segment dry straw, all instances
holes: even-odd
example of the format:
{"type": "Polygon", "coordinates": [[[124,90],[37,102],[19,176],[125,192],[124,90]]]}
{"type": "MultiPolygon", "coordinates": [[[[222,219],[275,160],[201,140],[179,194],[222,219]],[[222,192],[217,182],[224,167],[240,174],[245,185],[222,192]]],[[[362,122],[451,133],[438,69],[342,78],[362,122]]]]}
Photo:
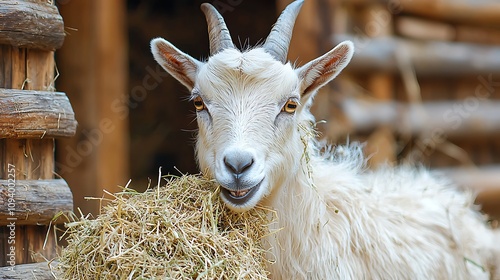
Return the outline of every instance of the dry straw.
{"type": "Polygon", "coordinates": [[[240,214],[229,211],[220,200],[218,187],[214,182],[198,176],[191,175],[178,178],[169,177],[165,186],[148,190],[142,193],[126,188],[120,193],[113,195],[113,199],[103,208],[100,215],[94,219],[82,216],[67,224],[67,230],[65,235],[69,245],[62,250],[57,269],[61,279],[267,279],[269,273],[264,269],[267,263],[262,238],[270,233],[267,226],[275,215],[271,211],[259,208],[240,214]]]}

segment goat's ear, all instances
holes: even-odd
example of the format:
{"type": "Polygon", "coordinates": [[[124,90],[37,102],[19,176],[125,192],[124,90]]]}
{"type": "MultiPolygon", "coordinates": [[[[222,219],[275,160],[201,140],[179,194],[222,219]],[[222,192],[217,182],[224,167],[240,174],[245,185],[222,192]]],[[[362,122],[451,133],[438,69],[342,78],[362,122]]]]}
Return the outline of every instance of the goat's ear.
{"type": "Polygon", "coordinates": [[[161,38],[156,38],[151,41],[151,51],[156,61],[171,75],[185,86],[191,91],[195,84],[195,80],[198,70],[203,64],[203,63],[184,53],[167,41],[161,38]]]}
{"type": "Polygon", "coordinates": [[[302,97],[308,96],[313,93],[336,77],[347,65],[353,56],[354,47],[351,41],[344,41],[322,56],[304,65],[296,70],[300,80],[301,80],[300,88],[302,97]]]}

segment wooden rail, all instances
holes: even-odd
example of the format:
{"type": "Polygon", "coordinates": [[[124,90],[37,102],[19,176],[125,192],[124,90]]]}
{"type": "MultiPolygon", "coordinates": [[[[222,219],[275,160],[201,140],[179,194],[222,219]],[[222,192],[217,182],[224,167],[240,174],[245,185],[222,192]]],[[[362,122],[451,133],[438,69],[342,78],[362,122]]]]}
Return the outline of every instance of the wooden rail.
{"type": "Polygon", "coordinates": [[[493,25],[500,26],[500,2],[493,0],[437,0],[400,0],[396,1],[392,0],[343,0],[344,3],[363,5],[371,5],[375,2],[381,3],[386,7],[388,11],[394,14],[403,12],[436,19],[457,23],[477,24],[489,26],[493,25]]]}
{"type": "Polygon", "coordinates": [[[458,136],[462,137],[482,135],[500,134],[500,102],[496,101],[482,101],[478,98],[473,96],[470,100],[457,101],[435,102],[427,102],[420,104],[411,104],[388,101],[384,102],[376,101],[363,101],[352,99],[346,99],[341,104],[342,110],[346,117],[348,126],[353,131],[369,132],[381,126],[388,126],[394,131],[401,133],[409,133],[413,135],[438,133],[450,137],[458,136]]]}
{"type": "Polygon", "coordinates": [[[30,279],[37,280],[48,280],[57,279],[54,277],[55,273],[51,270],[58,264],[55,262],[38,262],[40,263],[24,264],[13,266],[0,267],[0,279],[7,280],[26,280],[30,279]]]}
{"type": "Polygon", "coordinates": [[[2,0],[0,3],[0,44],[10,45],[16,47],[46,50],[54,50],[62,46],[65,37],[64,28],[64,24],[62,18],[59,14],[57,8],[48,1],[8,1],[2,0]]]}
{"type": "Polygon", "coordinates": [[[463,75],[500,74],[500,47],[487,46],[478,44],[434,41],[423,41],[399,39],[391,37],[370,38],[362,34],[352,35],[343,34],[333,36],[333,43],[336,44],[344,40],[350,40],[354,42],[356,49],[353,59],[346,70],[367,73],[380,72],[399,73],[397,57],[399,51],[401,55],[409,58],[418,76],[452,76],[463,75]]]}
{"type": "Polygon", "coordinates": [[[47,225],[52,222],[56,223],[53,219],[61,213],[68,213],[73,211],[73,203],[72,194],[68,186],[64,180],[60,179],[55,179],[51,180],[22,180],[16,181],[0,180],[0,193],[8,195],[0,195],[0,205],[6,205],[0,209],[0,226],[8,225],[10,221],[14,220],[17,225],[47,225]],[[11,200],[13,207],[8,207],[11,200]]]}
{"type": "Polygon", "coordinates": [[[69,137],[75,134],[77,124],[72,107],[65,93],[45,91],[32,91],[9,89],[0,89],[0,138],[25,138],[64,137],[69,137]]]}

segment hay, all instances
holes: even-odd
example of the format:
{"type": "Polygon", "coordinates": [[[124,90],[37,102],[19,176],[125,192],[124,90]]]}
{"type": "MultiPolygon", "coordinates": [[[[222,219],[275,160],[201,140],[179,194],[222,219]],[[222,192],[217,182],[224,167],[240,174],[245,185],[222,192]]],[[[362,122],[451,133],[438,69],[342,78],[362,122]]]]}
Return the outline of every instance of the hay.
{"type": "Polygon", "coordinates": [[[62,250],[57,269],[62,279],[246,279],[267,279],[265,251],[262,246],[262,238],[269,233],[267,225],[271,222],[269,217],[274,215],[270,211],[260,208],[239,214],[229,211],[219,199],[219,190],[217,184],[198,176],[183,176],[179,178],[169,177],[165,186],[139,193],[127,188],[117,195],[102,209],[102,213],[94,220],[83,216],[67,224],[67,230],[65,235],[69,245],[62,250]]]}

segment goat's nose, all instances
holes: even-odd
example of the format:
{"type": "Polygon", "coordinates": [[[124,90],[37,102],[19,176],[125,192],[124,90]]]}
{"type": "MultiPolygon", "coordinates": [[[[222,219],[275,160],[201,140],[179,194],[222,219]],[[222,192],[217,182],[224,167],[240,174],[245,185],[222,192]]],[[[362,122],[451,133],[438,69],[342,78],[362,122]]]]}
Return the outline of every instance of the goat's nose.
{"type": "Polygon", "coordinates": [[[227,154],[224,158],[224,163],[229,170],[233,172],[233,174],[237,175],[241,174],[251,167],[251,165],[255,162],[251,153],[242,151],[237,151],[239,152],[234,152],[227,154]]]}

